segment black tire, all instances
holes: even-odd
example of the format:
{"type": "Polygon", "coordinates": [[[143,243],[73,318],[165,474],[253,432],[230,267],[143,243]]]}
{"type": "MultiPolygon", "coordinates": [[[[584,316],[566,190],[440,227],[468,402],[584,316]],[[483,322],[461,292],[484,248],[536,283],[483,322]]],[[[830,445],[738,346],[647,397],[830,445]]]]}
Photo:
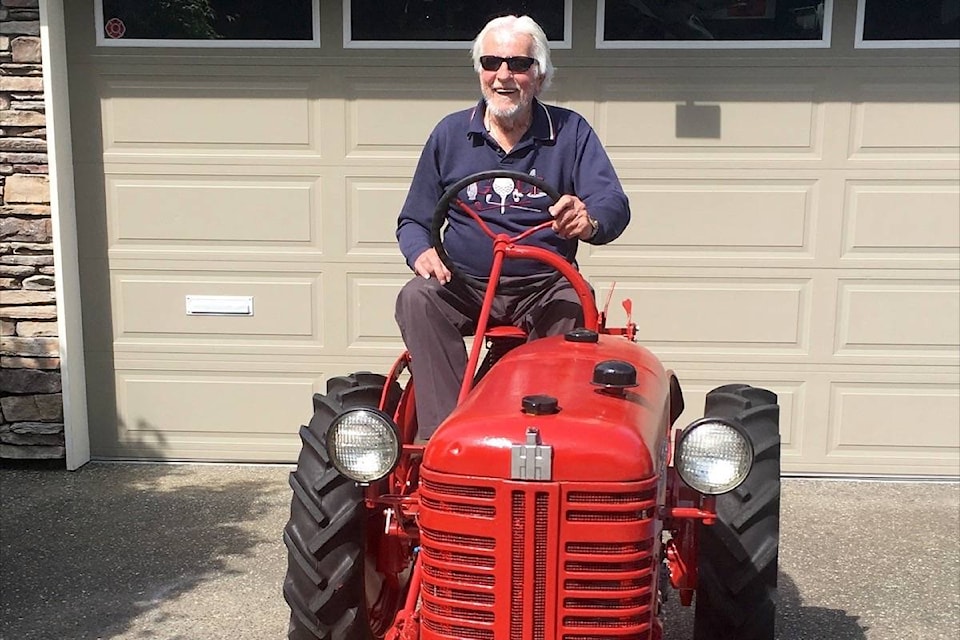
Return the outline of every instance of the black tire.
{"type": "MultiPolygon", "coordinates": [[[[365,372],[328,380],[327,395],[317,394],[313,397],[314,413],[309,425],[300,428],[302,446],[296,470],[291,473],[289,480],[293,493],[290,518],[284,530],[283,538],[288,550],[288,567],[283,586],[283,594],[292,611],[287,637],[291,640],[370,640],[376,637],[369,625],[365,589],[365,546],[368,514],[363,503],[363,490],[352,481],[343,476],[330,464],[324,445],[328,428],[337,414],[346,409],[378,406],[386,379],[380,375],[365,372]]],[[[390,390],[389,412],[395,408],[401,393],[400,387],[394,382],[390,390]]]]}
{"type": "Polygon", "coordinates": [[[778,561],[780,502],[780,454],[779,411],[776,395],[770,391],[745,385],[727,385],[713,390],[707,395],[705,413],[706,417],[722,417],[738,422],[749,436],[754,448],[754,465],[745,482],[735,490],[717,497],[717,522],[712,526],[699,525],[698,587],[696,594],[694,640],[774,640],[778,561]]]}

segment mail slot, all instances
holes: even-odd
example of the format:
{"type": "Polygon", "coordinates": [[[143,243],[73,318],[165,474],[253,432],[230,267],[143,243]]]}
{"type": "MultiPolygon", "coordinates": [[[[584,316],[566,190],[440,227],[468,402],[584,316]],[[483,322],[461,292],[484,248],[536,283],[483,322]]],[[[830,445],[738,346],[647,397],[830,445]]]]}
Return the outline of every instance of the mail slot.
{"type": "Polygon", "coordinates": [[[186,315],[195,315],[236,316],[253,316],[253,296],[226,296],[204,295],[186,295],[186,315]]]}

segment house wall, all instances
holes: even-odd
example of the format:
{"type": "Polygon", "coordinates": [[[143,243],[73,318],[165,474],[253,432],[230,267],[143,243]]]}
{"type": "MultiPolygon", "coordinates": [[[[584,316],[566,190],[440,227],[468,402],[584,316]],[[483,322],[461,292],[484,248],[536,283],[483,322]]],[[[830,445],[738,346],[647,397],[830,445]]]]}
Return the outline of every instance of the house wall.
{"type": "Polygon", "coordinates": [[[49,181],[40,33],[39,0],[1,0],[0,5],[0,330],[0,459],[57,459],[65,457],[63,415],[49,181]]]}

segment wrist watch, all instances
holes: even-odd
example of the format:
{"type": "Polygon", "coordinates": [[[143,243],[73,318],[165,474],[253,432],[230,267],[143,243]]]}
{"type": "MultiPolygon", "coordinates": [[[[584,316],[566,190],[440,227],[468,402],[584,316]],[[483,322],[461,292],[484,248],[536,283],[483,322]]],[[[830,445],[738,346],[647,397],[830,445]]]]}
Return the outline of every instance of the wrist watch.
{"type": "Polygon", "coordinates": [[[587,217],[588,222],[592,230],[586,240],[590,240],[596,235],[599,229],[599,222],[594,218],[588,214],[587,217]]]}

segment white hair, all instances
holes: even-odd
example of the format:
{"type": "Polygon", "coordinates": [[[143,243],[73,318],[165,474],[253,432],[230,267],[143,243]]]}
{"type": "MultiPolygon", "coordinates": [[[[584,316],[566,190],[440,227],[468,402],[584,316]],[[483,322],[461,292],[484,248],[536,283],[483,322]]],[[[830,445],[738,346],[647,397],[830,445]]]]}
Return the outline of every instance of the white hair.
{"type": "Polygon", "coordinates": [[[483,55],[482,44],[485,37],[493,31],[507,31],[512,33],[529,35],[533,43],[532,55],[537,61],[539,77],[542,81],[541,91],[545,91],[550,86],[554,73],[547,37],[541,27],[529,16],[506,15],[492,19],[486,24],[473,41],[472,50],[472,57],[475,70],[478,74],[481,70],[479,58],[483,55]]]}

